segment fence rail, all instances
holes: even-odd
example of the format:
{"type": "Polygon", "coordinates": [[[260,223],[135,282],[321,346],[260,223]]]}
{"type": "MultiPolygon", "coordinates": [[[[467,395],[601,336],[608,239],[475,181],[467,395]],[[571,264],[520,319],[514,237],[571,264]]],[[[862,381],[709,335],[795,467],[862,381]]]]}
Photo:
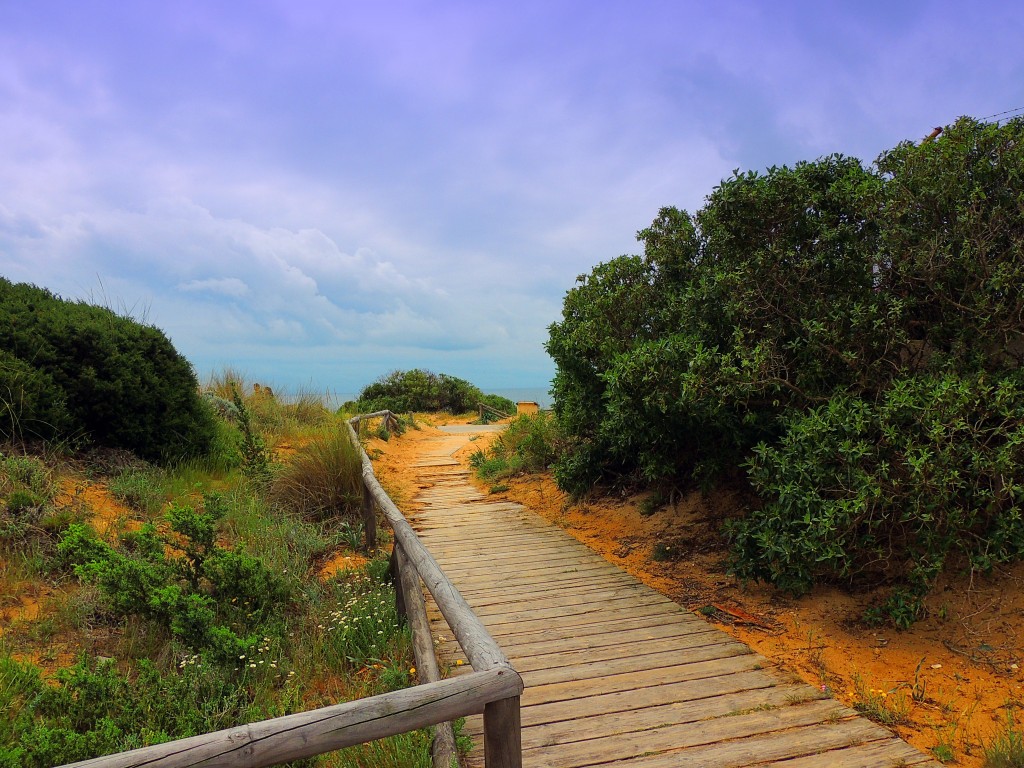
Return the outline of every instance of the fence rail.
{"type": "MultiPolygon", "coordinates": [[[[403,690],[70,764],[69,768],[261,768],[313,756],[432,725],[447,724],[460,717],[484,713],[484,761],[487,768],[522,768],[520,712],[521,678],[457,589],[452,585],[399,510],[377,481],[370,461],[357,438],[358,422],[370,418],[397,419],[389,410],[353,417],[345,426],[361,454],[364,494],[363,513],[372,517],[375,524],[364,526],[368,545],[376,539],[374,505],[378,506],[394,532],[393,560],[397,573],[396,594],[412,628],[421,679],[433,678],[417,686],[403,690]],[[440,679],[423,603],[422,580],[475,671],[449,679],[440,679]]],[[[435,739],[434,764],[447,767],[455,749],[449,726],[440,728],[441,737],[435,739]]]]}

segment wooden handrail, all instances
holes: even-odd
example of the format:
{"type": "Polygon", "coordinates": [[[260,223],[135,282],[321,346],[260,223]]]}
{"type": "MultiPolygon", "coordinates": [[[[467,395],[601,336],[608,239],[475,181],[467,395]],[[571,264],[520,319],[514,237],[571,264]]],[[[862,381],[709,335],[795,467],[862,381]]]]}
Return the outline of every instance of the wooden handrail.
{"type": "MultiPolygon", "coordinates": [[[[397,423],[397,418],[389,410],[351,418],[346,426],[361,456],[363,482],[371,501],[380,506],[395,534],[396,558],[405,585],[398,588],[412,598],[421,578],[472,665],[474,671],[447,679],[439,679],[407,689],[137,749],[68,764],[65,768],[199,768],[263,768],[450,721],[468,715],[484,713],[484,747],[486,768],[522,768],[520,700],[524,682],[457,589],[451,583],[377,480],[369,459],[359,442],[355,427],[363,418],[384,417],[387,423],[397,423]],[[416,581],[409,580],[409,570],[418,575],[416,581]]],[[[437,675],[436,662],[432,673],[427,663],[428,676],[437,675]]],[[[423,637],[416,642],[425,650],[423,637]]],[[[432,646],[427,625],[427,642],[432,646]]]]}
{"type": "Polygon", "coordinates": [[[502,669],[490,669],[367,698],[111,755],[70,764],[76,768],[186,768],[200,765],[204,768],[261,768],[313,756],[484,711],[489,702],[519,695],[521,680],[502,669]]]}

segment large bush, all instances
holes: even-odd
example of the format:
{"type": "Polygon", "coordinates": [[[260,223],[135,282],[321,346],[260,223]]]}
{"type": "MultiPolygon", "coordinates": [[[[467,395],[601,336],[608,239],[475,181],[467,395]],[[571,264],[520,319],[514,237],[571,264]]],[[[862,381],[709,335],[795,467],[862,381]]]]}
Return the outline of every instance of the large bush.
{"type": "Polygon", "coordinates": [[[0,279],[0,438],[36,437],[48,440],[84,439],[103,446],[129,449],[150,460],[166,460],[206,452],[214,435],[213,416],[197,395],[197,381],[190,365],[159,329],[122,317],[105,308],[63,300],[43,289],[24,284],[16,284],[0,279]]]}
{"type": "Polygon", "coordinates": [[[394,371],[364,388],[360,394],[356,406],[357,410],[364,413],[380,410],[389,410],[400,413],[415,412],[439,412],[462,413],[476,409],[481,402],[503,411],[511,413],[515,411],[515,406],[510,400],[494,395],[486,395],[476,386],[465,380],[445,374],[437,374],[423,369],[413,369],[406,371],[394,371]]]}
{"type": "Polygon", "coordinates": [[[881,155],[872,167],[839,155],[759,173],[738,173],[718,186],[695,215],[667,207],[639,237],[645,252],[600,265],[567,294],[562,320],[551,327],[548,348],[556,363],[555,406],[569,446],[554,469],[562,487],[579,494],[599,481],[714,481],[745,465],[764,506],[735,528],[738,572],[802,590],[816,579],[862,575],[909,580],[915,600],[951,554],[977,567],[1024,554],[1013,542],[1024,537],[1017,490],[1019,438],[1024,422],[1024,393],[1018,383],[1024,351],[1024,228],[1024,118],[996,126],[963,118],[932,142],[903,144],[881,155]],[[926,476],[914,475],[923,460],[926,476]]]}

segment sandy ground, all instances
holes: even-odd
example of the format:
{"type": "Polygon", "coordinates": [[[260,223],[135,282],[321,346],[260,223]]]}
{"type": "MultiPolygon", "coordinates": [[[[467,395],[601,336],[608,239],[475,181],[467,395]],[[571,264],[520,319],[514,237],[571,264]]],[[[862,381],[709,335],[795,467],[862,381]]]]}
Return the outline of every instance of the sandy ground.
{"type": "MultiPolygon", "coordinates": [[[[726,573],[726,551],[714,525],[739,500],[725,496],[708,498],[695,493],[646,517],[640,514],[638,498],[602,498],[573,504],[545,473],[502,481],[512,487],[498,496],[518,501],[556,524],[634,576],[752,646],[758,652],[793,669],[804,679],[850,705],[867,702],[900,714],[905,722],[893,726],[896,732],[923,751],[948,747],[959,765],[982,766],[982,746],[1024,701],[1024,564],[986,578],[967,575],[943,581],[929,600],[929,616],[907,631],[866,627],[859,617],[877,595],[821,588],[797,600],[764,585],[742,585],[726,573]],[[669,560],[656,561],[653,557],[656,542],[668,547],[669,560]]],[[[423,442],[439,433],[427,425],[386,442],[374,439],[367,446],[382,482],[401,508],[413,511],[411,500],[418,489],[409,466],[423,442]]],[[[490,438],[482,435],[459,453],[464,461],[490,438]]]]}

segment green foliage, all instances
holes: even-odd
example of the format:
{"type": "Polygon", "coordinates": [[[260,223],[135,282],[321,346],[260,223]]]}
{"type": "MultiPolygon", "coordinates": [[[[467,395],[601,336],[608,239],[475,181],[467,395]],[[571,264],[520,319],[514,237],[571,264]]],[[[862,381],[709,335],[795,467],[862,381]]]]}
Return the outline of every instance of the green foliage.
{"type": "Polygon", "coordinates": [[[72,667],[60,670],[51,684],[44,681],[35,666],[15,660],[6,652],[0,653],[0,706],[7,714],[0,728],[0,766],[24,766],[28,768],[47,768],[103,754],[146,746],[237,724],[247,719],[245,689],[202,662],[182,664],[179,671],[162,675],[153,664],[144,661],[131,678],[119,672],[112,662],[83,657],[72,667]]]}
{"type": "Polygon", "coordinates": [[[744,578],[764,578],[794,592],[806,591],[817,579],[852,579],[867,574],[875,580],[896,578],[910,588],[897,591],[880,612],[905,627],[921,613],[920,600],[949,557],[980,571],[1024,556],[1024,489],[1015,470],[1024,462],[1024,388],[1019,374],[998,378],[983,374],[968,378],[951,373],[943,376],[917,375],[895,382],[879,405],[841,394],[825,405],[788,419],[782,439],[775,446],[758,445],[749,464],[750,478],[765,504],[733,526],[737,573],[744,578]]]}
{"type": "Polygon", "coordinates": [[[902,626],[921,613],[921,602],[935,576],[951,560],[981,569],[1023,556],[1019,484],[1022,393],[1018,372],[1024,357],[1024,225],[1018,192],[1024,172],[1024,118],[995,125],[962,118],[931,143],[901,145],[881,155],[872,168],[839,154],[761,173],[737,173],[717,186],[695,215],[667,207],[639,237],[645,252],[599,265],[566,294],[562,320],[551,326],[547,347],[557,366],[553,392],[565,447],[553,470],[562,488],[578,496],[597,483],[718,483],[745,467],[764,504],[733,528],[736,572],[801,592],[819,579],[894,581],[898,588],[879,611],[902,626]]]}
{"type": "Polygon", "coordinates": [[[45,290],[27,284],[14,284],[0,278],[0,395],[0,438],[39,438],[62,441],[83,438],[103,446],[126,448],[150,460],[168,460],[205,453],[213,434],[213,418],[208,406],[199,399],[194,371],[161,331],[87,303],[65,301],[45,290]]]}
{"type": "Polygon", "coordinates": [[[207,654],[218,663],[231,663],[255,644],[258,630],[285,608],[292,597],[288,583],[243,549],[220,547],[215,540],[217,523],[224,513],[220,499],[211,496],[203,510],[173,504],[165,518],[171,532],[162,536],[152,524],[122,536],[119,548],[98,539],[88,526],[72,525],[58,544],[58,555],[82,580],[98,585],[107,608],[117,616],[140,616],[159,625],[184,646],[207,654]]]}
{"type": "Polygon", "coordinates": [[[558,457],[562,441],[557,419],[550,413],[522,414],[508,424],[507,428],[494,440],[486,452],[477,450],[470,458],[470,462],[481,478],[492,480],[504,478],[527,472],[536,472],[546,470],[558,457]]]}
{"type": "Polygon", "coordinates": [[[252,481],[260,485],[267,483],[270,478],[270,455],[264,439],[252,422],[250,412],[237,387],[232,385],[232,400],[236,413],[236,417],[241,433],[240,447],[242,472],[252,481]]]}
{"type": "Polygon", "coordinates": [[[364,388],[354,406],[355,411],[365,413],[388,409],[396,413],[445,411],[452,413],[462,413],[476,409],[478,403],[483,402],[507,413],[514,413],[515,405],[507,399],[494,395],[486,395],[478,388],[466,380],[445,374],[437,374],[419,368],[406,371],[394,371],[364,388]]]}
{"type": "Polygon", "coordinates": [[[334,665],[357,667],[370,663],[378,662],[388,656],[388,648],[394,637],[403,631],[396,610],[394,594],[389,584],[367,573],[333,581],[329,586],[330,602],[336,605],[321,619],[325,658],[334,665]]]}
{"type": "Polygon", "coordinates": [[[361,457],[351,442],[345,429],[335,427],[322,432],[295,453],[275,476],[270,487],[270,496],[274,501],[299,514],[306,520],[318,521],[336,518],[353,519],[359,515],[362,493],[361,457]]]}
{"type": "MultiPolygon", "coordinates": [[[[250,483],[230,484],[224,495],[205,494],[201,507],[172,503],[163,519],[106,541],[85,525],[68,525],[55,550],[43,536],[20,540],[2,553],[15,581],[72,569],[95,586],[77,592],[71,602],[37,621],[13,626],[0,645],[0,763],[1,768],[63,764],[386,691],[410,682],[411,641],[396,620],[385,560],[373,560],[363,572],[344,572],[325,585],[318,577],[326,556],[335,550],[342,535],[338,527],[308,523],[271,502],[250,483]],[[50,676],[12,656],[16,648],[21,657],[30,638],[33,643],[68,640],[117,659],[84,656],[71,668],[50,676]],[[356,597],[352,622],[341,621],[349,601],[356,597]],[[352,627],[336,637],[325,629],[332,623],[352,627]]],[[[323,761],[338,766],[429,766],[430,732],[425,730],[335,753],[323,761]]],[[[28,456],[0,456],[0,516],[11,494],[36,494],[50,500],[60,486],[48,462],[28,456]]],[[[183,497],[211,484],[203,461],[154,473],[148,479],[168,497],[183,497]]],[[[40,528],[55,516],[49,500],[40,528]]],[[[128,489],[138,480],[125,472],[128,489]]]]}

